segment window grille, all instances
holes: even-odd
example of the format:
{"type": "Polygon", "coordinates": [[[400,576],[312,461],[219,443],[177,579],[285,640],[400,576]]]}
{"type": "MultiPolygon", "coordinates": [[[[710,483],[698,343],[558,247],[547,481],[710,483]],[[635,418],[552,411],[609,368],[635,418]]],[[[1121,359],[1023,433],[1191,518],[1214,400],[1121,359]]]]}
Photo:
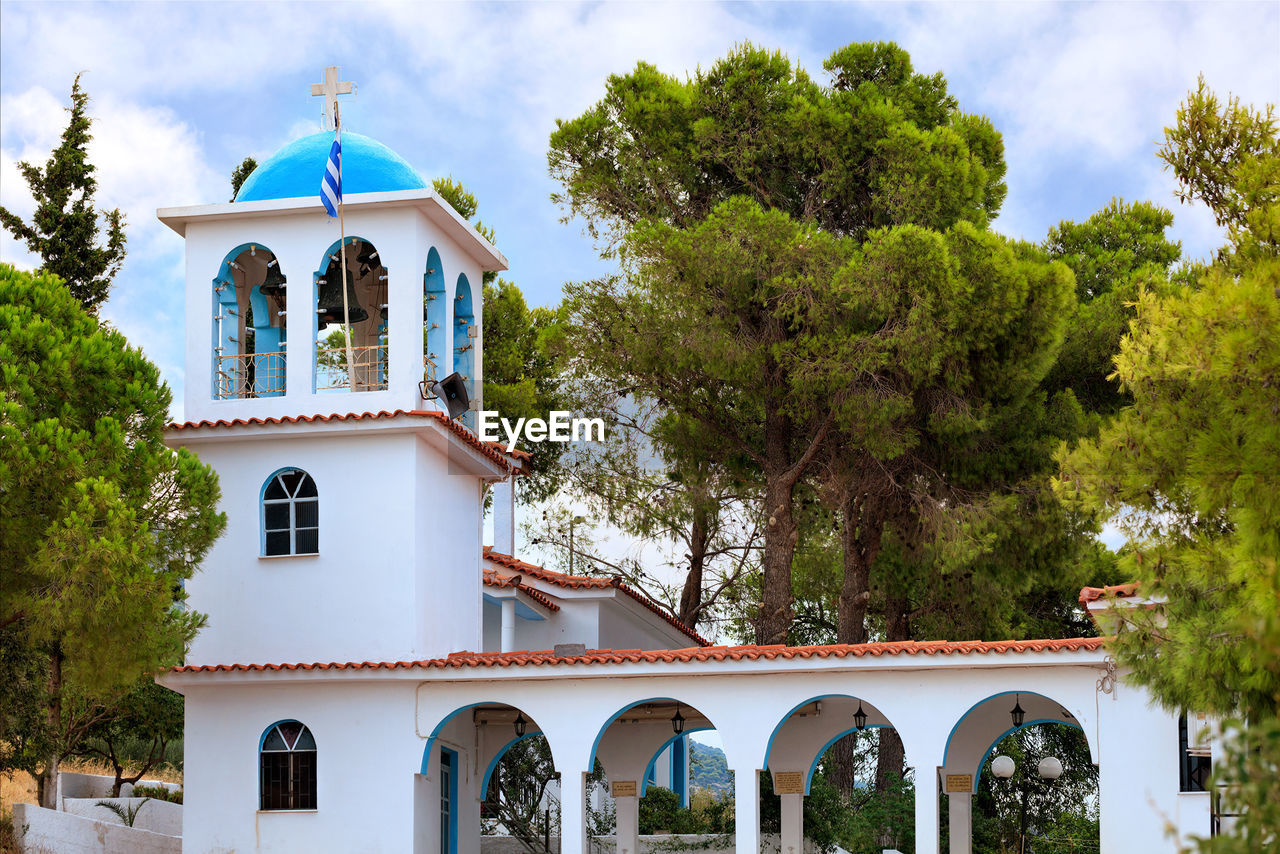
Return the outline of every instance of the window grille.
{"type": "Polygon", "coordinates": [[[316,743],[309,729],[298,721],[284,721],[272,726],[267,732],[260,749],[260,810],[313,810],[317,808],[316,743]]]}
{"type": "Polygon", "coordinates": [[[318,554],[318,493],[313,479],[306,472],[296,469],[287,469],[273,475],[264,492],[263,502],[264,555],[318,554]]]}

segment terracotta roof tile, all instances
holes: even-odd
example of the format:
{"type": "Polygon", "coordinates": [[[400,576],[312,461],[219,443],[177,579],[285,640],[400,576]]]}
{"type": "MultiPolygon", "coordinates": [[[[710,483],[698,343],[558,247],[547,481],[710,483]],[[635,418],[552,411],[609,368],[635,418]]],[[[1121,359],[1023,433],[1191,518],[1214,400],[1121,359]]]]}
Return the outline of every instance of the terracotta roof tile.
{"type": "Polygon", "coordinates": [[[616,576],[611,578],[577,576],[551,571],[493,550],[492,546],[484,546],[484,558],[505,568],[557,586],[573,589],[600,589],[615,588],[621,591],[658,616],[682,633],[702,646],[709,646],[710,642],[677,619],[648,597],[628,585],[616,576]]]}
{"type": "Polygon", "coordinates": [[[1125,598],[1134,596],[1139,586],[1137,581],[1119,585],[1100,587],[1085,587],[1080,590],[1079,601],[1081,605],[1087,607],[1087,603],[1108,597],[1125,598]]]}
{"type": "Polygon", "coordinates": [[[499,588],[515,588],[552,612],[557,612],[561,607],[544,594],[526,585],[522,584],[519,576],[503,576],[492,570],[483,570],[483,584],[499,588]]]}
{"type": "Polygon", "coordinates": [[[889,656],[1007,654],[1089,651],[1099,650],[1108,638],[1074,638],[1070,639],[1007,641],[941,641],[872,643],[852,645],[800,646],[713,646],[671,650],[591,650],[580,656],[558,657],[551,650],[502,653],[458,652],[445,658],[420,661],[289,664],[244,664],[179,666],[171,669],[175,673],[279,671],[436,669],[480,667],[525,667],[641,663],[692,663],[730,661],[866,658],[889,656]]]}
{"type": "Polygon", "coordinates": [[[494,443],[482,442],[465,426],[441,412],[399,409],[392,411],[383,410],[378,412],[321,414],[310,415],[220,420],[208,420],[169,423],[167,429],[175,431],[246,426],[253,426],[394,418],[403,416],[432,418],[441,423],[455,435],[484,456],[510,470],[515,468],[504,451],[492,447],[494,443]]]}

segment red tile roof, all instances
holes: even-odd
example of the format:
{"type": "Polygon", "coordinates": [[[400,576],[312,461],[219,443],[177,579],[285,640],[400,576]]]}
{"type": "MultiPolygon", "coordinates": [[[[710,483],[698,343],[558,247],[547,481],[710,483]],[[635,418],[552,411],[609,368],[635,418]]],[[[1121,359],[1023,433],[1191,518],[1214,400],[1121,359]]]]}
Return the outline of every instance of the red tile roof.
{"type": "Polygon", "coordinates": [[[651,599],[625,583],[617,576],[609,578],[577,576],[546,570],[540,566],[527,563],[509,555],[494,551],[492,546],[484,546],[484,558],[505,568],[554,585],[570,589],[600,589],[615,588],[626,594],[701,646],[709,646],[710,642],[669,613],[651,599]]]}
{"type": "Polygon", "coordinates": [[[558,612],[561,607],[539,591],[521,583],[520,576],[503,576],[492,570],[483,570],[483,584],[499,588],[515,588],[552,612],[558,612]]]}
{"type": "Polygon", "coordinates": [[[1080,590],[1079,603],[1087,608],[1088,603],[1101,599],[1110,597],[1123,598],[1134,596],[1139,586],[1137,582],[1101,587],[1085,587],[1080,590]]]}
{"type": "Polygon", "coordinates": [[[383,410],[378,412],[319,414],[312,415],[222,420],[207,420],[170,423],[167,429],[175,431],[228,427],[270,425],[393,418],[402,416],[431,418],[441,423],[457,437],[489,459],[502,465],[509,470],[515,469],[505,451],[491,443],[483,442],[463,425],[441,412],[399,409],[392,411],[383,410]]]}
{"type": "Polygon", "coordinates": [[[420,661],[274,664],[196,665],[172,667],[174,673],[272,671],[438,669],[478,667],[524,667],[640,663],[691,663],[729,661],[866,658],[889,656],[1001,654],[1090,651],[1099,650],[1108,638],[1074,638],[1070,639],[980,642],[916,641],[816,646],[715,646],[674,650],[592,650],[578,656],[557,657],[551,650],[502,653],[458,652],[445,658],[420,661]]]}

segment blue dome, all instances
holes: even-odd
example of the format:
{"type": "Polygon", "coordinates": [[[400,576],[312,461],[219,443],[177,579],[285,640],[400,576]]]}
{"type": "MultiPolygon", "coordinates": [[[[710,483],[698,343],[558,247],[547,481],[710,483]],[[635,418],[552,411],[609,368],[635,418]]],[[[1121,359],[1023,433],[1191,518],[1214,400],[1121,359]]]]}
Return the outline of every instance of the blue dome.
{"type": "MultiPolygon", "coordinates": [[[[240,202],[313,196],[319,198],[321,181],[334,135],[329,132],[321,132],[295,140],[282,148],[252,172],[241,187],[234,201],[240,202]]],[[[362,193],[426,188],[427,184],[406,161],[386,146],[371,138],[355,133],[343,132],[342,140],[343,194],[348,195],[362,193]]]]}

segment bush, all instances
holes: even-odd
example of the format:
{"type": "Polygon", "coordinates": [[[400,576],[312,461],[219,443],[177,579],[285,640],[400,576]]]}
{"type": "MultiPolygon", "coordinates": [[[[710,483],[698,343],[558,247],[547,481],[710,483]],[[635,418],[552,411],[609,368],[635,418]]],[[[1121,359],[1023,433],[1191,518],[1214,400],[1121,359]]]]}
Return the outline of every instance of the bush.
{"type": "Polygon", "coordinates": [[[163,786],[156,786],[136,785],[132,791],[132,797],[139,798],[150,798],[179,804],[183,804],[183,793],[181,789],[173,790],[163,786]]]}

